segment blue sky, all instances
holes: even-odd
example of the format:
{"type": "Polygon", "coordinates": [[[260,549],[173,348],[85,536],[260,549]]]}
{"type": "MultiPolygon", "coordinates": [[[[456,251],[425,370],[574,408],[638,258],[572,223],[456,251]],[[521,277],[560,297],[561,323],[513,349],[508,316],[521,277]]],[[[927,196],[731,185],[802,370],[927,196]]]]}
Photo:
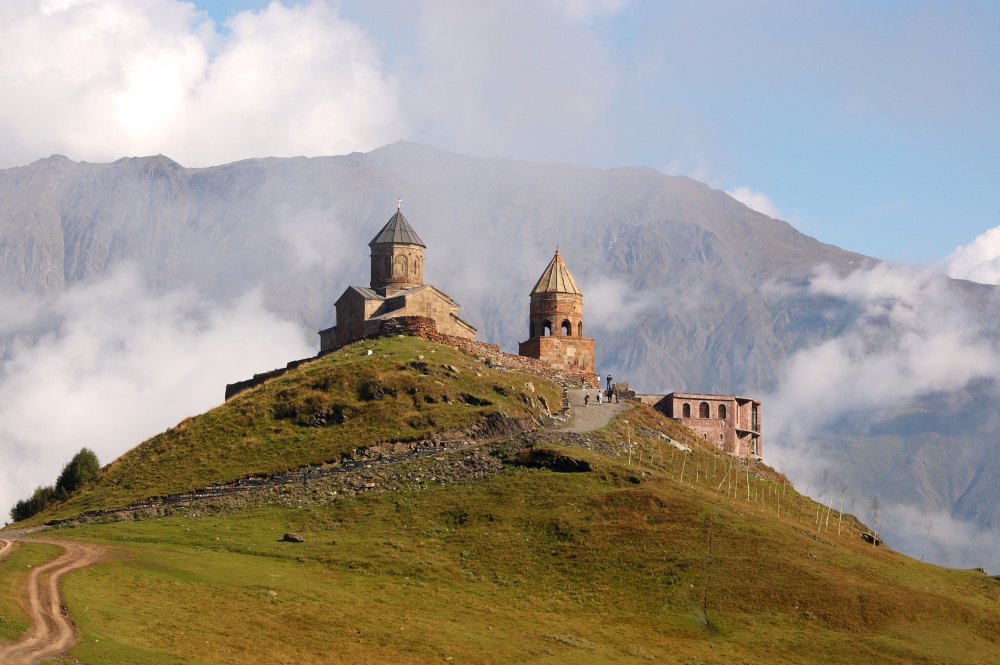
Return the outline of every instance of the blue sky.
{"type": "MultiPolygon", "coordinates": [[[[699,178],[726,189],[743,186],[765,193],[795,226],[828,242],[871,255],[910,262],[937,261],[1000,221],[1000,10],[1000,2],[836,2],[683,3],[629,2],[602,12],[599,3],[580,3],[594,7],[588,28],[607,53],[612,72],[611,97],[588,128],[600,135],[577,140],[492,146],[488,153],[602,166],[643,165],[699,178]]],[[[342,14],[357,22],[379,42],[385,63],[402,71],[421,66],[419,37],[406,34],[420,8],[414,3],[343,3],[342,14]]],[[[221,24],[239,10],[263,8],[262,0],[199,0],[196,4],[221,24]]],[[[476,147],[436,136],[438,144],[460,150],[476,147]]]]}
{"type": "MultiPolygon", "coordinates": [[[[1000,222],[1000,2],[870,2],[785,0],[688,2],[628,0],[509,0],[498,2],[395,0],[275,0],[68,0],[58,3],[10,0],[0,11],[0,62],[0,83],[19,104],[0,107],[0,167],[19,165],[54,152],[89,161],[162,152],[189,166],[204,166],[254,156],[344,153],[408,138],[464,153],[611,167],[641,165],[706,181],[824,241],[866,254],[911,263],[935,263],[1000,222]]],[[[1000,276],[1000,240],[980,249],[1000,276]]]]}

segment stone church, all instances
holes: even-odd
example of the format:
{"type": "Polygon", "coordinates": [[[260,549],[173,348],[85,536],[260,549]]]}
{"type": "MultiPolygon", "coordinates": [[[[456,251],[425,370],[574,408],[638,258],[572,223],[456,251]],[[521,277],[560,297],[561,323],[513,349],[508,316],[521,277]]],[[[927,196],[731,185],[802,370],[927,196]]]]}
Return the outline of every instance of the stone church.
{"type": "Polygon", "coordinates": [[[558,369],[583,373],[593,373],[595,368],[594,349],[594,339],[584,337],[583,318],[583,296],[557,249],[555,255],[530,293],[529,320],[529,340],[519,343],[519,355],[539,359],[558,369]]]}
{"type": "Polygon", "coordinates": [[[433,320],[439,333],[461,338],[475,339],[476,329],[458,316],[459,305],[443,292],[423,281],[425,245],[398,208],[394,215],[369,244],[371,251],[371,276],[370,287],[350,286],[335,303],[336,326],[320,331],[320,353],[339,348],[354,340],[377,335],[381,324],[388,319],[403,317],[425,317],[433,320]]]}

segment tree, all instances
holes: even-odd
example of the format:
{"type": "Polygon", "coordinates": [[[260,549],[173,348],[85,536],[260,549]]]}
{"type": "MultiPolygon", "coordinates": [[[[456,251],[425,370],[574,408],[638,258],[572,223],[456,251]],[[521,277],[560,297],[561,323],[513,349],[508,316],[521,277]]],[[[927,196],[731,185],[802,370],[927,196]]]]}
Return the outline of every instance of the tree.
{"type": "Polygon", "coordinates": [[[87,448],[82,448],[63,469],[55,485],[55,490],[59,500],[64,499],[87,484],[96,477],[100,469],[99,461],[95,453],[87,448]]]}
{"type": "Polygon", "coordinates": [[[9,514],[14,522],[25,520],[43,511],[56,502],[64,500],[95,478],[99,472],[100,466],[96,453],[84,447],[66,464],[54,486],[37,487],[31,497],[17,502],[11,509],[9,514]]]}
{"type": "Polygon", "coordinates": [[[31,497],[25,500],[18,501],[10,510],[10,517],[15,522],[21,521],[27,519],[44,510],[55,502],[56,489],[52,486],[47,486],[43,487],[37,487],[31,497]]]}

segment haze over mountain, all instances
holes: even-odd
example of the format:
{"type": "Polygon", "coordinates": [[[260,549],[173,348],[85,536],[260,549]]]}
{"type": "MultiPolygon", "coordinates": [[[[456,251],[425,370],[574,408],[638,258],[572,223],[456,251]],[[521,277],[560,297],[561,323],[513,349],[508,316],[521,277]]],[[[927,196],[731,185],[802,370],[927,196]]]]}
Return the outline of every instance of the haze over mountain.
{"type": "Polygon", "coordinates": [[[596,338],[598,369],[647,392],[678,390],[748,393],[764,397],[765,458],[822,500],[839,499],[842,482],[862,519],[866,501],[879,492],[891,544],[919,551],[929,516],[939,514],[928,558],[956,564],[1000,564],[988,556],[1000,518],[1000,485],[994,451],[999,431],[995,377],[1000,373],[994,287],[947,279],[933,272],[890,266],[810,238],[783,221],[772,219],[695,180],[641,168],[601,169],[460,156],[419,144],[397,143],[368,153],[316,158],[258,159],[190,170],[163,156],[123,159],[110,164],[76,163],[58,155],[0,173],[0,286],[6,314],[0,325],[5,366],[0,382],[0,438],[11,460],[34,469],[31,481],[7,479],[17,492],[0,496],[3,504],[51,475],[37,449],[96,447],[105,460],[172,422],[135,420],[133,428],[114,435],[78,423],[110,420],[147,383],[160,387],[142,397],[162,419],[189,416],[211,390],[221,402],[223,384],[284,363],[317,348],[316,330],[333,323],[333,303],[347,284],[368,284],[368,242],[403,198],[403,211],[427,245],[426,279],[456,299],[481,338],[512,350],[526,337],[528,292],[557,245],[584,293],[586,335],[596,338]],[[90,357],[90,365],[63,371],[57,392],[76,406],[70,417],[77,427],[39,435],[46,412],[32,420],[22,417],[31,382],[53,358],[77,358],[90,357]],[[196,398],[177,413],[170,404],[179,383],[196,398]],[[209,372],[197,365],[221,359],[209,372]]]}

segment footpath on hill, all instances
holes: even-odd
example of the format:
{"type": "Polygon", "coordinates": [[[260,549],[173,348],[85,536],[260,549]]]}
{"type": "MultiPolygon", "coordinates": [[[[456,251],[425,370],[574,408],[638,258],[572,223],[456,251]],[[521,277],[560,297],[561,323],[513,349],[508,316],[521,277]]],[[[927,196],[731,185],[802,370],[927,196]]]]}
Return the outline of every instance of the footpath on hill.
{"type": "Polygon", "coordinates": [[[570,410],[570,419],[567,424],[557,429],[564,431],[579,433],[588,432],[603,427],[615,416],[631,408],[631,404],[625,402],[596,404],[598,391],[594,389],[588,390],[576,389],[568,391],[570,410]],[[591,395],[589,405],[585,406],[585,398],[587,394],[591,395]]]}
{"type": "MultiPolygon", "coordinates": [[[[34,665],[63,652],[75,643],[78,637],[74,626],[64,609],[59,585],[62,577],[68,573],[97,563],[106,556],[104,551],[91,544],[63,540],[33,539],[29,541],[55,545],[63,548],[64,553],[46,564],[32,569],[27,581],[24,597],[25,608],[31,621],[31,627],[20,640],[11,644],[0,646],[0,663],[7,665],[34,665]]],[[[0,559],[13,549],[13,541],[0,539],[0,559]]]]}

